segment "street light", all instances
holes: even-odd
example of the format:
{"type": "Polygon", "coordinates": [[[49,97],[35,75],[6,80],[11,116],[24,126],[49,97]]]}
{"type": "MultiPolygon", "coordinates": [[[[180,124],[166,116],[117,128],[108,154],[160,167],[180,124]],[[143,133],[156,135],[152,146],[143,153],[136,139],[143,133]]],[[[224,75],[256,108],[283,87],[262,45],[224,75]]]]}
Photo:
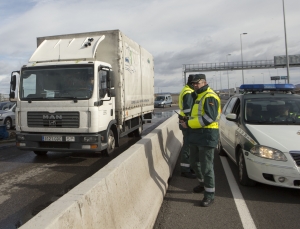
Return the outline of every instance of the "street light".
{"type": "Polygon", "coordinates": [[[289,75],[289,59],[288,55],[287,42],[286,28],[285,13],[284,0],[282,0],[283,6],[283,10],[284,24],[285,40],[286,57],[287,75],[287,79],[288,83],[290,82],[289,79],[290,78],[289,75]]]}
{"type": "Polygon", "coordinates": [[[230,96],[230,91],[229,82],[228,69],[228,56],[232,55],[231,54],[227,54],[226,56],[227,62],[227,76],[228,84],[228,88],[229,98],[230,96]]]}
{"type": "Polygon", "coordinates": [[[263,74],[263,85],[264,83],[264,73],[260,73],[263,74]]]}
{"type": "Polygon", "coordinates": [[[244,80],[243,65],[243,60],[242,45],[242,35],[247,35],[247,33],[241,33],[240,36],[241,49],[241,53],[242,67],[242,79],[244,85],[244,80]]]}

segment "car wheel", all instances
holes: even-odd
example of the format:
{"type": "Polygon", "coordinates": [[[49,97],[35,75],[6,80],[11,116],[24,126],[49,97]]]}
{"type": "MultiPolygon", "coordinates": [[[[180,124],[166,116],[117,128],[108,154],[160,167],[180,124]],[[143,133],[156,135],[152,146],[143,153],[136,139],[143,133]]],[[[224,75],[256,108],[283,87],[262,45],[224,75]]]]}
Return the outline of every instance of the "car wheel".
{"type": "Polygon", "coordinates": [[[170,103],[170,107],[172,107],[172,103],[170,103]]]}
{"type": "Polygon", "coordinates": [[[222,156],[227,156],[227,155],[222,146],[220,139],[219,138],[218,147],[219,155],[222,156]]]}
{"type": "Polygon", "coordinates": [[[165,108],[165,104],[164,103],[162,107],[165,108]]]}
{"type": "Polygon", "coordinates": [[[42,156],[46,155],[48,151],[34,151],[34,153],[38,156],[42,156]]]}
{"type": "Polygon", "coordinates": [[[115,138],[114,134],[112,130],[109,130],[107,141],[107,147],[104,151],[105,154],[108,155],[112,153],[114,151],[115,147],[115,138]]]}
{"type": "Polygon", "coordinates": [[[5,125],[7,130],[13,129],[12,128],[12,122],[10,118],[6,118],[8,119],[5,119],[4,124],[5,125]]]}
{"type": "Polygon", "coordinates": [[[247,169],[246,168],[245,157],[244,157],[242,149],[240,149],[238,153],[239,153],[238,158],[238,162],[239,180],[240,184],[244,185],[245,186],[255,186],[256,182],[252,180],[248,177],[247,169]]]}

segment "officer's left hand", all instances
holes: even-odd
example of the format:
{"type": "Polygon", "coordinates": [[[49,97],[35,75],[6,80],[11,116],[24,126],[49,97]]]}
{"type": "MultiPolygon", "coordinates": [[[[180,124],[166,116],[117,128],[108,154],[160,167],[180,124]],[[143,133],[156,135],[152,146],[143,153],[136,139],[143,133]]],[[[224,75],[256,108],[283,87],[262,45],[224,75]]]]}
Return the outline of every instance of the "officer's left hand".
{"type": "Polygon", "coordinates": [[[186,123],[182,120],[180,120],[180,123],[183,128],[187,128],[187,127],[186,123]]]}

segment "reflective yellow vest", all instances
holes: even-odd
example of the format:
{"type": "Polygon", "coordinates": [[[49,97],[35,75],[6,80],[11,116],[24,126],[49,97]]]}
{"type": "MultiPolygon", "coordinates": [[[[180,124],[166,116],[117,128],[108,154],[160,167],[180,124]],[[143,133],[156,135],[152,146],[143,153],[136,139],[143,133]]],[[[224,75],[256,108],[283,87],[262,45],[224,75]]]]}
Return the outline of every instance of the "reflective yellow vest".
{"type": "Polygon", "coordinates": [[[221,111],[221,104],[219,96],[211,89],[208,86],[208,89],[204,92],[200,94],[199,93],[192,109],[191,117],[189,121],[188,122],[189,127],[193,128],[191,129],[205,128],[218,129],[218,121],[220,117],[221,111]],[[213,120],[205,113],[204,108],[205,99],[209,97],[214,97],[218,102],[218,115],[216,119],[217,120],[213,120]],[[211,123],[207,125],[206,126],[203,120],[204,119],[211,123]]]}
{"type": "Polygon", "coordinates": [[[188,85],[184,85],[186,86],[181,90],[181,92],[179,96],[179,103],[180,115],[182,116],[186,116],[185,113],[189,113],[191,111],[191,107],[190,109],[183,110],[183,99],[186,94],[190,93],[190,94],[194,92],[193,88],[192,90],[188,85]]]}

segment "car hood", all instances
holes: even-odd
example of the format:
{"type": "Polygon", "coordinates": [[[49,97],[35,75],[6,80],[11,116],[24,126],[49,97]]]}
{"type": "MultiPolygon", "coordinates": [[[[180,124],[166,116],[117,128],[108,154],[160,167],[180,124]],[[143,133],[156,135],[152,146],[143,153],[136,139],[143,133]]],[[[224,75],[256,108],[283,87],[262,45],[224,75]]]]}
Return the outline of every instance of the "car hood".
{"type": "Polygon", "coordinates": [[[247,123],[247,127],[255,137],[259,143],[261,145],[268,146],[277,149],[281,150],[282,152],[286,152],[290,151],[295,150],[299,151],[300,149],[299,140],[300,142],[300,126],[290,125],[282,126],[284,125],[248,125],[247,123]]]}
{"type": "Polygon", "coordinates": [[[12,112],[10,111],[0,110],[0,114],[12,112]]]}

